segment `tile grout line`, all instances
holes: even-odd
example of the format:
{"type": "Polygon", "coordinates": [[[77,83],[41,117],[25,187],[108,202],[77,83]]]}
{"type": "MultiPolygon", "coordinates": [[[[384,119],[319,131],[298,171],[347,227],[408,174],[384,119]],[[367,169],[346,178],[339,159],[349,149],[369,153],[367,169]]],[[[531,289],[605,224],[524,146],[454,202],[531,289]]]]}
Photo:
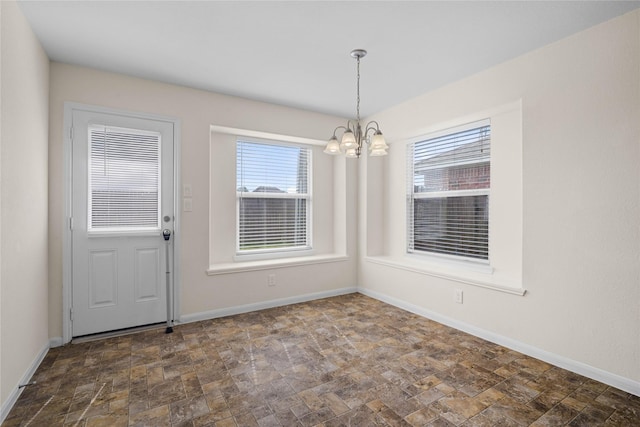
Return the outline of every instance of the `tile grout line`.
{"type": "Polygon", "coordinates": [[[92,399],[76,422],[74,426],[78,426],[79,422],[84,418],[84,416],[95,401],[106,385],[106,383],[103,383],[101,387],[96,394],[92,399]]]}
{"type": "Polygon", "coordinates": [[[54,395],[52,395],[46,402],[32,417],[25,425],[25,427],[29,426],[31,423],[43,410],[51,401],[54,397],[54,395]]]}

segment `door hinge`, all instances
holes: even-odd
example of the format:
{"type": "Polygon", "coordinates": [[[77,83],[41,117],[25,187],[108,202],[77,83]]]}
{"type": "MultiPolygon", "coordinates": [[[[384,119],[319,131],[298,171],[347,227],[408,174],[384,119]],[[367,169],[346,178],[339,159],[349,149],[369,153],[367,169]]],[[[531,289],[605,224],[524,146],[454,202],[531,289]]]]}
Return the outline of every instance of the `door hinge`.
{"type": "Polygon", "coordinates": [[[70,308],[70,320],[73,321],[74,319],[73,312],[73,308],[70,308]]]}
{"type": "Polygon", "coordinates": [[[69,217],[69,229],[72,230],[73,230],[73,224],[74,226],[73,217],[69,217]]]}
{"type": "Polygon", "coordinates": [[[69,136],[70,140],[74,141],[73,140],[74,132],[74,128],[72,125],[69,130],[69,136]]]}

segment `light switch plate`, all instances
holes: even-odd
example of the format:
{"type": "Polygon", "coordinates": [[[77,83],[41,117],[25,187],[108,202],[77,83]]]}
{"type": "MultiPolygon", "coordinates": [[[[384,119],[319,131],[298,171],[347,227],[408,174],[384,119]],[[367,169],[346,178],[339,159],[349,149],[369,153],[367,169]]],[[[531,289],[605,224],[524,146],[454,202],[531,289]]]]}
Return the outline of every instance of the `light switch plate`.
{"type": "Polygon", "coordinates": [[[192,195],[192,186],[189,184],[185,184],[183,187],[183,197],[191,197],[192,195]]]}
{"type": "Polygon", "coordinates": [[[192,212],[192,198],[188,197],[185,197],[183,200],[183,211],[186,212],[192,212]]]}

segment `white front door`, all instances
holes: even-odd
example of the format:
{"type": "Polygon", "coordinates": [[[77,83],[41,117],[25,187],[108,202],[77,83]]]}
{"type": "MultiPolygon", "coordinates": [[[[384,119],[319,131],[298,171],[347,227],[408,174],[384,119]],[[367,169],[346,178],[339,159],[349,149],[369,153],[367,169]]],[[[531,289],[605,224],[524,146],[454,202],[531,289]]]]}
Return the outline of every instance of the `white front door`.
{"type": "Polygon", "coordinates": [[[73,337],[162,322],[167,320],[167,288],[173,278],[170,272],[173,236],[167,241],[163,239],[162,230],[174,230],[174,164],[173,160],[174,126],[172,122],[73,109],[72,118],[72,181],[71,202],[72,302],[71,313],[73,337]]]}

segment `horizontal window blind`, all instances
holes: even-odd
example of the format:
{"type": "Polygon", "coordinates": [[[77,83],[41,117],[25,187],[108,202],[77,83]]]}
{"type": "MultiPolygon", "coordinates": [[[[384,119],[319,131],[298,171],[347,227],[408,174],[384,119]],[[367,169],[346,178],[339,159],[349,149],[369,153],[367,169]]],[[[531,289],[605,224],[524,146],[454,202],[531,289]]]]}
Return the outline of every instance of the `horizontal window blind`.
{"type": "Polygon", "coordinates": [[[482,260],[489,260],[489,226],[490,154],[490,125],[486,124],[457,131],[444,135],[409,144],[408,151],[408,184],[408,252],[428,252],[482,260]]]}
{"type": "Polygon", "coordinates": [[[306,147],[249,141],[237,140],[236,186],[238,202],[238,242],[237,249],[239,253],[274,251],[286,249],[300,249],[310,247],[309,219],[310,215],[310,171],[311,151],[306,147]]]}
{"type": "Polygon", "coordinates": [[[89,129],[89,206],[88,231],[128,231],[160,229],[160,147],[161,137],[159,133],[138,130],[92,125],[89,129]]]}

